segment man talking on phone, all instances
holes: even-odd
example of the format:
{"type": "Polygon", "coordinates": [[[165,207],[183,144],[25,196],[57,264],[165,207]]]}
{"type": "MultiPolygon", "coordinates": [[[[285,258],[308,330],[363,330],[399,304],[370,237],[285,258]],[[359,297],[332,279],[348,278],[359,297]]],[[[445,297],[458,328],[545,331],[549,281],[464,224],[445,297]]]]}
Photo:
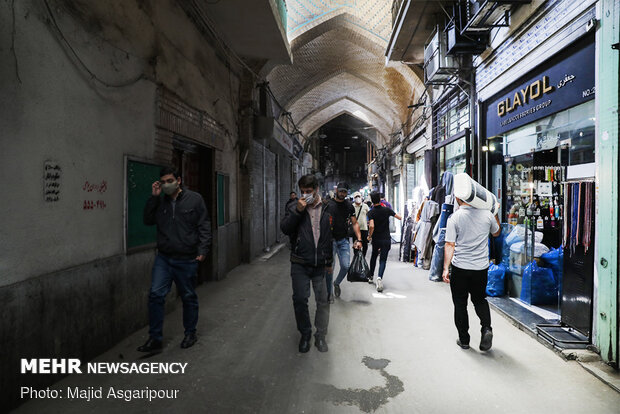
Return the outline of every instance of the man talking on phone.
{"type": "Polygon", "coordinates": [[[148,199],[144,211],[144,224],[157,226],[157,255],[153,266],[148,308],[149,308],[149,339],[137,350],[141,352],[153,352],[162,349],[165,296],[170,292],[172,283],[174,280],[183,303],[184,338],[180,348],[189,348],[197,342],[196,329],[199,307],[198,300],[194,287],[194,282],[199,262],[205,260],[211,240],[211,226],[207,209],[202,196],[181,186],[181,177],[175,169],[165,167],[160,172],[160,180],[152,183],[152,196],[148,199]]]}

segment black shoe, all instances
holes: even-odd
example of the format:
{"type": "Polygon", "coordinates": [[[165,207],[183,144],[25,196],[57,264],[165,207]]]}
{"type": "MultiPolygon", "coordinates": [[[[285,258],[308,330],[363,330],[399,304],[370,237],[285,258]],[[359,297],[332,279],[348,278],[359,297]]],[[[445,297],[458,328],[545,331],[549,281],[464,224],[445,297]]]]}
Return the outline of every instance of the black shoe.
{"type": "Polygon", "coordinates": [[[489,326],[489,328],[484,328],[482,331],[482,335],[480,344],[479,349],[482,351],[487,351],[491,348],[492,344],[492,340],[493,336],[492,330],[489,326]]]}
{"type": "Polygon", "coordinates": [[[339,298],[341,294],[341,290],[339,285],[334,283],[334,293],[335,297],[339,298]]]}
{"type": "Polygon", "coordinates": [[[373,278],[372,276],[368,278],[368,283],[370,284],[374,284],[374,280],[373,282],[374,276],[373,278]]]}
{"type": "Polygon", "coordinates": [[[470,347],[468,343],[462,343],[460,339],[457,339],[456,344],[463,349],[469,349],[470,347]]]}
{"type": "Polygon", "coordinates": [[[315,345],[320,352],[326,352],[328,351],[328,347],[326,342],[324,338],[317,338],[315,341],[315,345]]]}
{"type": "Polygon", "coordinates": [[[181,343],[181,348],[188,348],[194,345],[197,341],[197,337],[195,333],[191,333],[193,334],[188,334],[186,335],[181,343]]]}
{"type": "Polygon", "coordinates": [[[162,342],[151,338],[149,338],[143,345],[137,348],[137,351],[142,352],[151,352],[158,351],[162,349],[162,342]]]}
{"type": "Polygon", "coordinates": [[[332,294],[328,294],[328,295],[327,299],[329,304],[333,304],[334,302],[334,298],[332,294]]]}
{"type": "Polygon", "coordinates": [[[302,353],[307,353],[310,349],[310,337],[306,337],[302,336],[299,343],[299,352],[302,353]]]}

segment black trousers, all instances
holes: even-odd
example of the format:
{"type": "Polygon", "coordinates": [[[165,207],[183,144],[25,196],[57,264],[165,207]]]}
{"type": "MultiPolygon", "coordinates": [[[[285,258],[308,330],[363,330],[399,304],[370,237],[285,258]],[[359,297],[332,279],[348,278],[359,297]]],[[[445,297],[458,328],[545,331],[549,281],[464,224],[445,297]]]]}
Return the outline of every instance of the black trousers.
{"type": "Polygon", "coordinates": [[[385,270],[389,252],[391,248],[391,240],[378,240],[372,239],[372,250],[370,262],[370,273],[373,277],[375,269],[377,257],[379,256],[379,268],[378,277],[382,279],[385,270]]]}
{"type": "Polygon", "coordinates": [[[452,270],[450,278],[450,285],[454,307],[454,318],[460,341],[464,344],[469,344],[470,338],[468,331],[469,325],[467,306],[468,295],[471,295],[471,299],[480,320],[481,330],[487,328],[491,328],[491,319],[489,306],[486,300],[487,269],[481,270],[472,270],[462,269],[452,265],[452,270]]]}
{"type": "Polygon", "coordinates": [[[315,296],[316,304],[315,322],[316,332],[315,337],[322,338],[326,337],[329,320],[330,307],[327,298],[327,291],[325,279],[325,275],[326,271],[325,267],[317,267],[307,266],[295,263],[291,263],[291,274],[293,293],[293,302],[297,327],[300,333],[305,337],[309,338],[312,334],[312,326],[309,313],[308,304],[308,299],[310,296],[310,285],[312,284],[315,296]]]}

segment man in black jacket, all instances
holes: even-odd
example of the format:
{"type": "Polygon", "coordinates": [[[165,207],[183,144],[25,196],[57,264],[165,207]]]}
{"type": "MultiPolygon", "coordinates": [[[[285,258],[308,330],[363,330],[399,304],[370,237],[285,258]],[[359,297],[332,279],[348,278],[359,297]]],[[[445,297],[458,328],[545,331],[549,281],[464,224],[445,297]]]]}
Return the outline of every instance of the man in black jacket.
{"type": "Polygon", "coordinates": [[[281,222],[281,229],[283,233],[290,236],[293,241],[291,252],[291,274],[293,293],[293,302],[297,327],[301,335],[299,346],[299,352],[304,353],[309,351],[312,332],[312,325],[310,319],[308,307],[308,299],[310,295],[310,283],[314,289],[316,304],[315,325],[316,329],[315,338],[315,345],[320,352],[328,352],[328,347],[325,340],[329,319],[329,304],[327,298],[327,287],[325,281],[326,268],[332,265],[332,216],[327,210],[318,191],[318,181],[314,175],[304,175],[298,183],[302,195],[295,204],[291,204],[281,222]]]}
{"type": "Polygon", "coordinates": [[[153,352],[162,348],[165,297],[170,291],[173,279],[176,285],[183,302],[183,320],[185,335],[181,345],[182,349],[190,347],[197,341],[196,332],[199,304],[193,284],[199,262],[204,261],[211,241],[211,228],[207,210],[202,195],[181,187],[181,178],[177,171],[171,168],[163,168],[160,172],[160,180],[152,183],[152,197],[148,200],[144,210],[144,224],[149,225],[157,225],[157,247],[158,251],[152,271],[152,277],[149,298],[149,340],[137,350],[143,352],[153,352]],[[162,190],[166,196],[161,197],[162,190]]]}

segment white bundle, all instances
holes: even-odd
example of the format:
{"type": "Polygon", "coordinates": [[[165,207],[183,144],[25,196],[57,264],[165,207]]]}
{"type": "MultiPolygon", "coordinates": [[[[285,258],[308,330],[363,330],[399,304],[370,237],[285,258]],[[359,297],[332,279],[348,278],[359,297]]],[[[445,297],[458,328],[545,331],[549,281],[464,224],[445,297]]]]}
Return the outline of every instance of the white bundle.
{"type": "Polygon", "coordinates": [[[460,199],[475,208],[480,209],[486,209],[491,211],[494,215],[498,213],[500,206],[496,196],[474,180],[466,173],[460,173],[454,176],[454,196],[460,199]]]}

